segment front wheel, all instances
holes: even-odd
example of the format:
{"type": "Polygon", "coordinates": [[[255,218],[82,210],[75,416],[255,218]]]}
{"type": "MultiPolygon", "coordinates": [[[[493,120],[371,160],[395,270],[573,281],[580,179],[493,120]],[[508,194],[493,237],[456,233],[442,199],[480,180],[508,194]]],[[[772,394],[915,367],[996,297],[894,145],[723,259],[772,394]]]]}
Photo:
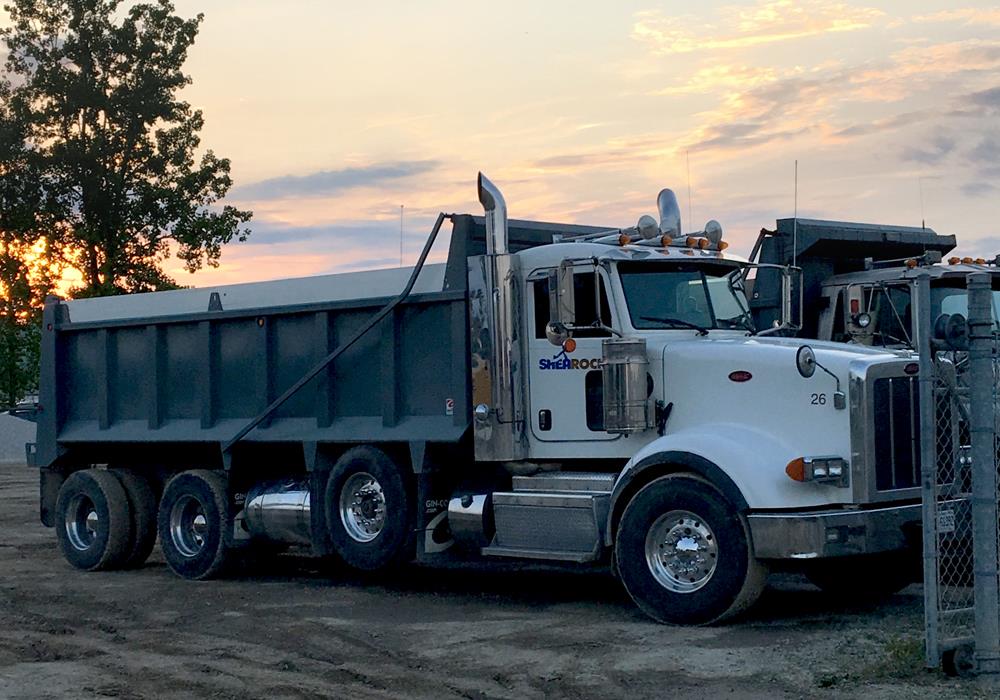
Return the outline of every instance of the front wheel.
{"type": "Polygon", "coordinates": [[[709,624],[737,614],[755,602],[764,588],[767,570],[752,556],[746,525],[738,512],[709,484],[694,477],[677,475],[660,478],[643,487],[629,502],[618,525],[615,556],[620,577],[627,591],[642,611],[658,621],[671,624],[709,624]]]}

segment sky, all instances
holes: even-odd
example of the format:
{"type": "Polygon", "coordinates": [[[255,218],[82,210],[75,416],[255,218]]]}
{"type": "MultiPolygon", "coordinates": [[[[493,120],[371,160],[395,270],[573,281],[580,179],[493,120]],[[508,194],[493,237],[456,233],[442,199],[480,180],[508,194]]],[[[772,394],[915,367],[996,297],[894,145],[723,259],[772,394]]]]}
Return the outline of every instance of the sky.
{"type": "MultiPolygon", "coordinates": [[[[623,227],[655,209],[655,194],[664,186],[677,191],[686,230],[699,230],[709,218],[720,220],[734,252],[747,254],[759,230],[795,212],[794,163],[798,161],[798,216],[928,227],[958,236],[963,254],[994,256],[1000,247],[1000,5],[972,2],[782,0],[678,2],[566,0],[486,2],[444,0],[359,2],[352,0],[174,0],[179,15],[206,15],[186,67],[193,80],[183,97],[204,112],[203,145],[232,160],[231,203],[254,210],[250,241],[225,247],[220,267],[189,275],[171,262],[179,282],[199,286],[400,265],[400,204],[403,208],[403,262],[412,264],[438,211],[481,213],[475,194],[475,174],[481,169],[504,191],[511,217],[623,227]]],[[[439,242],[434,257],[442,260],[447,247],[439,242]]]]}

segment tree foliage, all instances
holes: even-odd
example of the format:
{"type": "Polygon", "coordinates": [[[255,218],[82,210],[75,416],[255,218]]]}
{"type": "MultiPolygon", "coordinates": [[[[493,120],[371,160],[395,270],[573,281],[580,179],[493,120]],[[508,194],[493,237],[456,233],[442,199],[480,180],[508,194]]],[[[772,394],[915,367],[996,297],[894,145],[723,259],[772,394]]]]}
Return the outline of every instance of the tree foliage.
{"type": "Polygon", "coordinates": [[[34,220],[21,222],[15,232],[41,227],[47,255],[78,271],[82,281],[77,297],[170,289],[177,285],[163,270],[163,262],[174,253],[192,273],[205,265],[218,265],[222,246],[234,239],[245,240],[250,212],[220,203],[232,185],[229,160],[199,148],[203,114],[177,95],[191,81],[182,69],[203,17],[180,19],[169,0],[123,7],[121,0],[14,0],[5,6],[12,24],[0,34],[8,52],[0,90],[0,131],[10,135],[0,155],[0,178],[14,180],[11,190],[20,192],[35,212],[34,220]]]}
{"type": "Polygon", "coordinates": [[[33,389],[37,376],[39,314],[44,299],[67,270],[80,283],[70,292],[79,297],[171,289],[178,285],[163,271],[166,259],[175,254],[189,272],[218,264],[223,244],[245,239],[251,213],[221,203],[231,186],[230,161],[200,147],[203,115],[178,96],[191,81],[182,69],[203,17],[180,19],[169,0],[133,5],[116,0],[11,0],[4,7],[11,22],[0,34],[7,53],[0,81],[0,402],[9,405],[33,389]]]}

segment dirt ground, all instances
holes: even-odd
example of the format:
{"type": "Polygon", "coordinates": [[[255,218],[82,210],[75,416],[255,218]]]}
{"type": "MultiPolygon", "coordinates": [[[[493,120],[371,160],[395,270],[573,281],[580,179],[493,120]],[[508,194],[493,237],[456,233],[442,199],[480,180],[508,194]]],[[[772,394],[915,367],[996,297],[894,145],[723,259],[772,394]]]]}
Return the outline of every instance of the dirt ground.
{"type": "Polygon", "coordinates": [[[220,581],[193,583],[174,578],[157,552],[142,570],[87,574],[73,569],[58,554],[54,534],[37,521],[37,476],[26,467],[0,467],[0,699],[65,698],[450,698],[618,697],[709,698],[950,698],[993,697],[972,682],[949,679],[921,669],[921,591],[915,585],[881,605],[835,603],[804,581],[788,575],[776,575],[760,603],[739,622],[714,628],[676,628],[654,624],[637,611],[609,573],[514,565],[450,569],[411,566],[376,585],[322,566],[313,559],[287,555],[220,581]]]}

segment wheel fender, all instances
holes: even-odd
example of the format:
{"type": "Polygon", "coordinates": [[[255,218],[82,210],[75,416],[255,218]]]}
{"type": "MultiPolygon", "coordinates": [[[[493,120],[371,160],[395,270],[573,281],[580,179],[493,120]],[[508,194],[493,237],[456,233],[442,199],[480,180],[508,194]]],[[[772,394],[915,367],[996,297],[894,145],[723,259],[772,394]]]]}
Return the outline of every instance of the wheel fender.
{"type": "Polygon", "coordinates": [[[690,472],[703,478],[716,488],[741,512],[747,510],[747,503],[739,489],[729,476],[717,465],[701,456],[693,453],[674,450],[668,450],[649,455],[638,461],[630,462],[619,476],[611,496],[608,519],[605,529],[605,543],[608,547],[613,544],[617,522],[629,500],[634,493],[636,484],[643,484],[657,477],[679,472],[690,472]]]}
{"type": "Polygon", "coordinates": [[[758,508],[774,508],[804,506],[833,502],[830,492],[817,485],[794,482],[784,474],[785,465],[797,456],[793,447],[769,435],[732,424],[708,424],[663,436],[647,444],[626,464],[616,481],[612,494],[605,534],[605,543],[610,546],[613,541],[615,527],[628,498],[636,489],[636,484],[642,484],[658,476],[679,472],[691,472],[703,478],[715,487],[740,512],[758,508]]]}

